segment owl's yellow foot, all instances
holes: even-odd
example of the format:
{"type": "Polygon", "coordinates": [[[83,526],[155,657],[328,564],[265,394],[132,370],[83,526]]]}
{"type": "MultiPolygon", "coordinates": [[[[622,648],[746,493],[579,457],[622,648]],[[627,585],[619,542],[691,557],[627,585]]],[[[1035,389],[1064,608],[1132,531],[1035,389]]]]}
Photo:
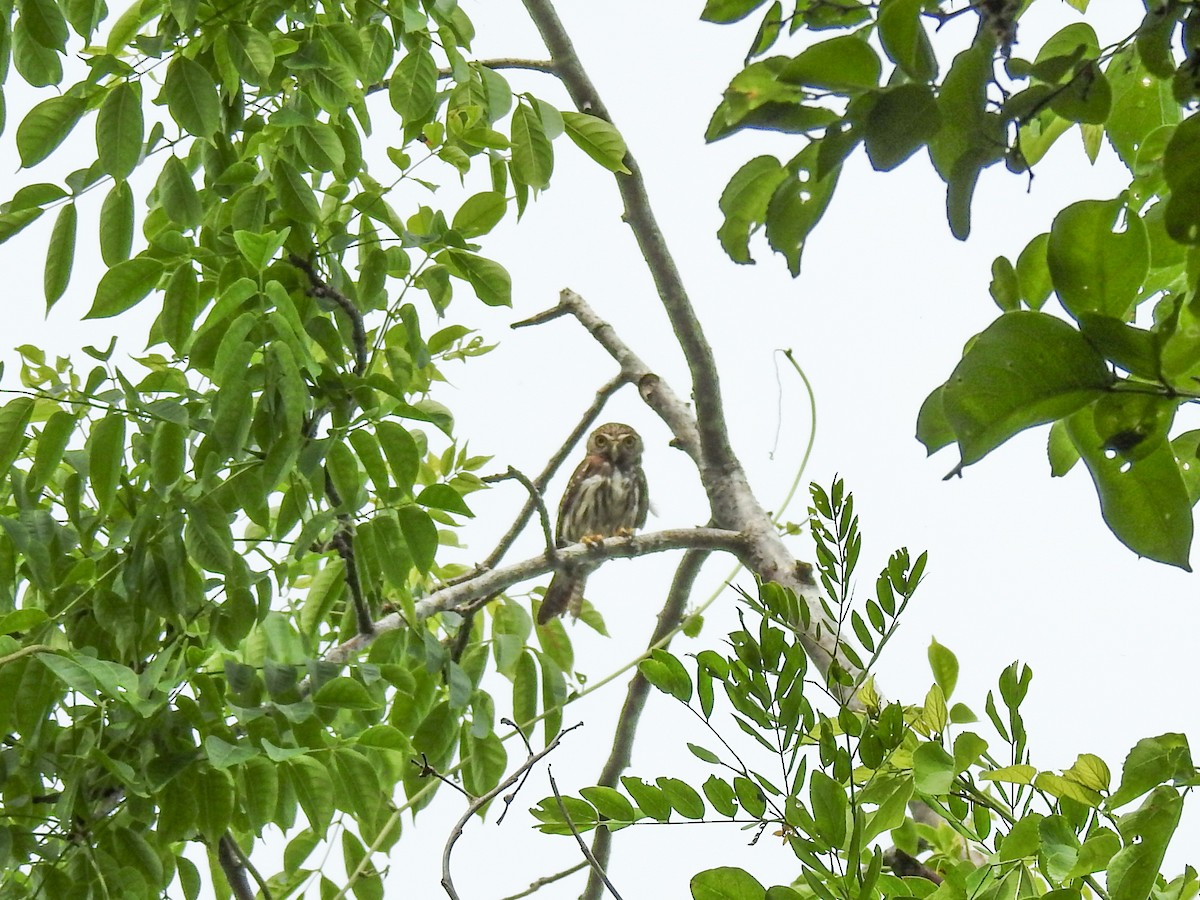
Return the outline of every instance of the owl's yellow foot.
{"type": "Polygon", "coordinates": [[[630,527],[621,527],[616,531],[614,536],[628,538],[633,537],[635,533],[635,529],[630,527]]]}
{"type": "Polygon", "coordinates": [[[600,547],[605,539],[604,535],[596,533],[583,535],[580,539],[580,542],[590,548],[600,547]]]}

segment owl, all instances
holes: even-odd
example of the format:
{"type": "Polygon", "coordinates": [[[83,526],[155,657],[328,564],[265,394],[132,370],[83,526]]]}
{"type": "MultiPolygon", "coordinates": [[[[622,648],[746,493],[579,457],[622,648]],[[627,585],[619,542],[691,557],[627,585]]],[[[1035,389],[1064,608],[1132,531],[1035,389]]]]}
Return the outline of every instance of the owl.
{"type": "MultiPolygon", "coordinates": [[[[558,514],[556,542],[559,548],[575,542],[594,543],[607,537],[631,534],[645,524],[649,507],[646,479],[641,463],[643,441],[635,430],[625,424],[609,423],[596,428],[589,437],[586,456],[573,473],[562,498],[558,514]]],[[[578,612],[587,575],[587,566],[566,568],[556,572],[545,594],[538,616],[539,625],[567,611],[578,612]]]]}

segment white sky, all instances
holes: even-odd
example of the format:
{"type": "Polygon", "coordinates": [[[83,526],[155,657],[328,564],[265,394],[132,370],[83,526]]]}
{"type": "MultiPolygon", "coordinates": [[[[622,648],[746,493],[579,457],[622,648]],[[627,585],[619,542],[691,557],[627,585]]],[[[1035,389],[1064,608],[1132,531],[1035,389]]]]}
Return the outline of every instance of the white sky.
{"type": "MultiPolygon", "coordinates": [[[[1134,557],[1109,534],[1082,464],[1065,479],[1049,479],[1043,428],[1019,436],[954,481],[941,480],[957,459],[951,449],[930,460],[912,436],[921,400],[954,368],[964,342],[998,314],[987,293],[991,259],[1002,252],[1012,259],[1069,201],[1116,196],[1128,177],[1107,145],[1096,167],[1087,167],[1077,133],[1069,133],[1039,166],[1032,186],[998,166],[985,173],[975,196],[972,237],[965,245],[950,238],[944,215],[944,190],[923,153],[886,177],[871,172],[860,152],[848,163],[832,206],[810,242],[798,281],[758,242],[754,268],[731,264],[715,241],[719,190],[743,161],[766,151],[789,157],[800,144],[757,132],[705,147],[701,133],[756,27],[720,28],[695,21],[698,4],[559,4],[580,55],[644,171],[657,214],[716,351],[735,444],[766,507],[774,506],[793,476],[808,433],[808,406],[797,379],[777,367],[776,349],[792,348],[815,386],[819,408],[817,443],[805,478],[826,484],[839,472],[854,491],[865,537],[859,576],[864,595],[895,546],[931,551],[926,580],[881,664],[880,683],[890,698],[919,704],[931,681],[924,653],[932,635],[957,653],[962,669],[954,698],[983,714],[983,699],[1005,665],[1019,658],[1035,672],[1025,712],[1035,766],[1063,769],[1082,751],[1102,755],[1118,780],[1123,757],[1139,738],[1171,731],[1200,734],[1191,656],[1200,619],[1193,576],[1134,557]]],[[[461,291],[449,312],[502,344],[490,357],[446,372],[454,384],[442,394],[474,450],[533,474],[614,369],[599,347],[569,320],[513,333],[507,323],[552,305],[564,285],[579,291],[678,392],[687,393],[686,371],[621,212],[613,181],[564,139],[557,142],[554,184],[517,227],[508,221],[482,248],[514,275],[514,310],[486,310],[461,291]]],[[[788,882],[799,873],[795,858],[773,838],[746,848],[748,836],[729,826],[647,827],[617,833],[610,875],[626,897],[686,897],[689,875],[711,865],[743,865],[766,884],[788,882]]],[[[456,849],[456,883],[463,898],[499,898],[578,860],[573,840],[534,834],[524,810],[549,793],[543,770],[537,770],[502,827],[473,821],[456,849]]],[[[69,292],[48,320],[42,320],[41,245],[51,226],[48,218],[0,250],[11,285],[4,347],[29,342],[65,351],[89,342],[103,346],[114,329],[137,336],[132,320],[77,322],[90,303],[97,270],[79,263],[69,292]]],[[[644,645],[674,568],[662,560],[613,563],[591,579],[589,594],[606,615],[612,640],[574,627],[577,666],[594,680],[625,663],[644,645]]],[[[604,418],[632,423],[647,440],[646,467],[658,514],[649,528],[701,524],[707,517],[696,477],[684,455],[667,447],[666,428],[626,388],[604,418]]],[[[570,793],[596,781],[625,688],[623,680],[567,709],[565,723],[586,722],[551,759],[560,787],[570,793]]],[[[446,790],[393,852],[389,896],[438,897],[442,846],[462,804],[446,790]]],[[[712,743],[665,696],[653,694],[630,774],[708,776],[683,742],[712,743]]],[[[478,31],[476,56],[546,56],[517,1],[462,0],[478,31]]],[[[514,484],[471,498],[477,516],[463,560],[482,559],[524,499],[514,484]]],[[[1075,17],[1065,3],[1042,0],[1023,24],[1018,54],[1075,17]]],[[[1101,46],[1137,27],[1140,3],[1093,4],[1101,46]]],[[[713,608],[701,639],[676,643],[680,654],[715,645],[734,623],[732,594],[713,608]]],[[[1165,871],[1176,874],[1200,836],[1200,817],[1187,813],[1165,871]]],[[[566,107],[565,96],[548,76],[511,71],[510,83],[566,107]]],[[[0,152],[0,172],[17,170],[11,136],[24,104],[10,96],[9,129],[0,152]]],[[[695,597],[702,600],[729,570],[727,560],[714,560],[706,569],[695,597]]],[[[578,896],[582,875],[539,892],[547,900],[578,896]]],[[[961,20],[946,27],[949,41],[964,41],[973,24],[961,20]]],[[[508,559],[537,551],[540,539],[532,532],[508,559]]],[[[806,540],[796,541],[797,556],[812,556],[806,540]]],[[[66,168],[87,163],[85,145],[66,168]]],[[[453,210],[449,187],[435,199],[453,210]]],[[[802,494],[789,518],[805,515],[802,494]]],[[[565,475],[550,488],[556,504],[565,475]]],[[[81,254],[89,220],[81,215],[81,254]]]]}

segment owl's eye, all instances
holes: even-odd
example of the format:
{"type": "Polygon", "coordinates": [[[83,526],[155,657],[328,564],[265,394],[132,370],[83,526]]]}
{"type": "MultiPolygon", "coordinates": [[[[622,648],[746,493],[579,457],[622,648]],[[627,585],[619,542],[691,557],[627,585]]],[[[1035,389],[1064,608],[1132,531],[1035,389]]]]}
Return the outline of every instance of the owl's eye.
{"type": "Polygon", "coordinates": [[[622,440],[625,444],[632,445],[636,442],[635,436],[631,434],[624,436],[622,440]]]}
{"type": "Polygon", "coordinates": [[[595,441],[597,446],[601,447],[606,445],[608,441],[607,437],[601,434],[595,435],[595,441]]]}

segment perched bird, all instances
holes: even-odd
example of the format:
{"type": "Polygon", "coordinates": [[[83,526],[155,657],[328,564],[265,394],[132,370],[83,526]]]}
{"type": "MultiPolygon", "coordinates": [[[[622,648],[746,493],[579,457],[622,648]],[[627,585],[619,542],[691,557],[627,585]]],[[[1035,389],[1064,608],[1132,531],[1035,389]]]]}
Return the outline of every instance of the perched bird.
{"type": "MultiPolygon", "coordinates": [[[[607,537],[628,535],[645,524],[649,507],[649,500],[645,475],[641,465],[643,441],[635,430],[625,424],[609,423],[596,428],[589,437],[586,456],[572,475],[560,503],[557,525],[556,545],[562,547],[575,542],[595,543],[607,537]]],[[[575,565],[556,572],[545,594],[538,616],[539,625],[569,610],[578,614],[589,567],[575,565]]]]}

